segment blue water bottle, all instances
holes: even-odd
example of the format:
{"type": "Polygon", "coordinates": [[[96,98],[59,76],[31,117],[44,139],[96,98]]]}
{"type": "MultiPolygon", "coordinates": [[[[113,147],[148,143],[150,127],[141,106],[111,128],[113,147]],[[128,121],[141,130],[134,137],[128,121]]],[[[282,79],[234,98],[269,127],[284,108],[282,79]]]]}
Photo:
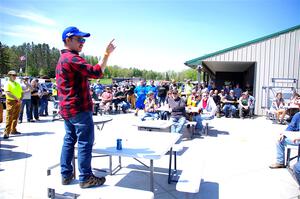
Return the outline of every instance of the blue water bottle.
{"type": "Polygon", "coordinates": [[[117,145],[116,149],[118,150],[122,150],[122,139],[117,139],[117,145]]]}

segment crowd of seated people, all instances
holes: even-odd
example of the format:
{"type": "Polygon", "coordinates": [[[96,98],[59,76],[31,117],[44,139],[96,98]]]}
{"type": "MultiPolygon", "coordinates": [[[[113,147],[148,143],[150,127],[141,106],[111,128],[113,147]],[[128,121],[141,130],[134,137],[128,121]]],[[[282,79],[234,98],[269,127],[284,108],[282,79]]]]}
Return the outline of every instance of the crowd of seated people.
{"type": "MultiPolygon", "coordinates": [[[[239,96],[236,96],[233,89],[227,85],[219,93],[218,89],[213,90],[215,87],[214,83],[210,85],[210,89],[202,84],[202,85],[191,86],[191,82],[188,80],[184,86],[177,87],[175,81],[171,82],[167,88],[169,82],[160,82],[157,89],[153,89],[154,85],[153,82],[150,82],[152,89],[147,90],[146,82],[142,81],[136,91],[136,93],[143,93],[140,95],[145,95],[143,106],[144,114],[141,118],[142,120],[151,119],[170,119],[174,124],[171,132],[180,132],[185,124],[186,120],[192,121],[196,121],[196,131],[201,131],[203,127],[202,121],[213,119],[215,116],[220,117],[222,113],[227,117],[238,117],[245,118],[246,115],[253,119],[254,113],[255,101],[254,97],[250,95],[248,91],[242,93],[242,89],[237,85],[235,88],[239,96]],[[163,100],[158,100],[161,95],[156,97],[154,91],[157,90],[159,94],[161,90],[165,92],[167,97],[163,96],[163,100]],[[167,107],[169,110],[159,108],[164,106],[167,107]]],[[[136,104],[136,107],[141,106],[136,104]]]]}
{"type": "MultiPolygon", "coordinates": [[[[214,116],[219,117],[223,116],[230,118],[254,118],[255,102],[255,98],[251,95],[252,89],[249,83],[242,88],[239,84],[234,85],[224,82],[224,86],[217,88],[215,82],[210,82],[207,86],[203,83],[199,84],[192,84],[191,80],[188,80],[184,83],[178,83],[174,80],[170,81],[156,81],[150,80],[147,84],[147,81],[142,80],[138,82],[128,81],[120,83],[114,82],[111,86],[105,87],[98,81],[93,85],[91,86],[93,93],[93,100],[102,102],[98,105],[105,111],[110,112],[114,109],[121,109],[125,114],[130,108],[135,111],[135,115],[145,119],[154,118],[167,119],[174,118],[170,111],[156,110],[165,105],[170,103],[170,99],[174,100],[172,91],[176,90],[181,100],[185,102],[185,107],[198,107],[200,102],[206,95],[213,100],[217,110],[214,110],[214,116]],[[153,98],[155,99],[156,109],[150,109],[146,107],[146,101],[150,98],[149,92],[153,92],[153,98]],[[154,115],[154,117],[149,117],[149,115],[154,115]]],[[[280,123],[285,124],[291,120],[293,115],[299,111],[296,104],[300,101],[299,93],[294,92],[291,98],[287,100],[283,99],[282,93],[278,92],[273,102],[269,112],[273,114],[275,119],[273,123],[280,123]],[[286,115],[291,116],[287,119],[286,115]]],[[[198,112],[189,113],[183,113],[188,121],[200,121],[199,117],[201,110],[199,108],[198,112]]],[[[196,126],[201,128],[201,123],[196,126]]]]}
{"type": "MultiPolygon", "coordinates": [[[[204,83],[200,84],[192,84],[191,80],[188,80],[184,83],[179,84],[174,80],[170,81],[161,81],[157,82],[150,80],[148,84],[145,80],[138,81],[140,82],[126,81],[118,84],[114,82],[112,86],[104,88],[98,80],[94,85],[91,86],[94,92],[95,100],[101,100],[100,106],[103,106],[105,111],[109,111],[113,108],[117,109],[119,103],[124,103],[124,113],[128,108],[135,109],[135,115],[138,116],[140,110],[145,110],[145,101],[147,98],[147,93],[152,90],[155,100],[156,98],[159,107],[166,104],[167,98],[173,95],[167,92],[177,89],[179,95],[186,103],[186,107],[196,107],[201,100],[203,93],[207,93],[209,97],[212,97],[217,107],[216,114],[219,118],[222,114],[226,117],[235,117],[242,116],[243,119],[246,116],[253,117],[255,100],[248,91],[244,96],[243,91],[237,83],[234,87],[230,85],[225,85],[221,88],[218,89],[213,81],[207,87],[204,83]],[[250,99],[249,102],[246,103],[246,99],[250,99]],[[239,102],[243,99],[243,103],[239,102]]],[[[160,116],[165,118],[166,113],[164,117],[161,113],[160,116]]]]}

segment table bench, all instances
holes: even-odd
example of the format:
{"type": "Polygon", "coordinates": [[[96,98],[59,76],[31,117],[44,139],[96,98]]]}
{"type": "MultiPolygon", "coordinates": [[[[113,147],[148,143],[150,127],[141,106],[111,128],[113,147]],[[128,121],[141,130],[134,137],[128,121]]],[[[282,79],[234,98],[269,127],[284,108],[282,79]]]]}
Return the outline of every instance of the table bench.
{"type": "Polygon", "coordinates": [[[124,198],[135,198],[150,199],[154,199],[154,193],[149,191],[122,187],[110,185],[105,184],[99,187],[92,188],[88,189],[83,189],[79,188],[79,184],[77,182],[66,185],[62,185],[60,175],[53,175],[47,177],[47,194],[48,198],[55,199],[92,199],[116,199],[121,197],[124,198]],[[55,188],[50,187],[56,187],[55,188]]]}
{"type": "Polygon", "coordinates": [[[172,122],[167,120],[146,120],[144,121],[140,121],[135,124],[134,125],[138,127],[138,130],[155,131],[166,131],[170,132],[171,130],[171,128],[172,122]]]}
{"type": "Polygon", "coordinates": [[[197,168],[197,172],[193,172],[193,170],[190,166],[188,169],[183,169],[179,176],[176,162],[177,152],[183,150],[183,146],[179,144],[175,144],[172,148],[174,149],[169,152],[172,153],[174,157],[174,166],[173,173],[171,173],[172,161],[172,155],[170,155],[169,164],[169,177],[168,181],[170,185],[173,182],[177,182],[176,186],[176,190],[181,192],[192,193],[198,193],[200,188],[201,180],[201,175],[198,171],[199,169],[197,168]],[[178,179],[173,179],[176,177],[178,179]]]}
{"type": "Polygon", "coordinates": [[[192,172],[191,169],[184,169],[180,175],[179,179],[176,185],[176,190],[181,192],[192,193],[198,193],[200,188],[201,181],[201,177],[199,173],[200,172],[192,172]]]}

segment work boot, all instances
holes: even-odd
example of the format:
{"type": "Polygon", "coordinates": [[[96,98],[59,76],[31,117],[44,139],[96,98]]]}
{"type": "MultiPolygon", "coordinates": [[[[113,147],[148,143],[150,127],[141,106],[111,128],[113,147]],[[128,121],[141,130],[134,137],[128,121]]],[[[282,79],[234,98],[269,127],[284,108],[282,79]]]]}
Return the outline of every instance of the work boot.
{"type": "Polygon", "coordinates": [[[71,183],[74,178],[74,175],[73,174],[71,175],[70,176],[66,178],[62,177],[62,185],[67,185],[71,183]]]}
{"type": "Polygon", "coordinates": [[[9,135],[5,134],[4,133],[3,139],[8,139],[9,137],[9,135]]]}
{"type": "Polygon", "coordinates": [[[272,169],[287,168],[286,167],[284,164],[276,163],[271,165],[268,167],[272,169]]]}
{"type": "Polygon", "coordinates": [[[91,175],[86,181],[82,182],[80,182],[80,187],[83,188],[87,188],[91,187],[100,186],[104,184],[106,180],[105,177],[97,177],[93,175],[91,175]]]}

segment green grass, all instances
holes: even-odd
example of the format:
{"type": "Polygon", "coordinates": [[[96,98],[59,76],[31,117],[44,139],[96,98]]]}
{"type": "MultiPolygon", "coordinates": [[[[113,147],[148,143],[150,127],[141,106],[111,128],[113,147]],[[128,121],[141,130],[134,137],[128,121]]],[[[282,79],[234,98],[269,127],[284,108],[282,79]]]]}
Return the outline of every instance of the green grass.
{"type": "MultiPolygon", "coordinates": [[[[100,83],[106,85],[112,84],[112,79],[108,79],[104,78],[102,79],[100,79],[100,83]]],[[[95,83],[96,83],[97,79],[94,79],[90,82],[95,83]]],[[[55,80],[53,77],[51,80],[54,84],[55,80]]]]}
{"type": "MultiPolygon", "coordinates": [[[[112,84],[112,79],[108,79],[104,78],[102,79],[100,79],[100,83],[102,84],[109,85],[107,84],[112,84]]],[[[98,80],[92,80],[92,83],[94,83],[98,80]]]]}

